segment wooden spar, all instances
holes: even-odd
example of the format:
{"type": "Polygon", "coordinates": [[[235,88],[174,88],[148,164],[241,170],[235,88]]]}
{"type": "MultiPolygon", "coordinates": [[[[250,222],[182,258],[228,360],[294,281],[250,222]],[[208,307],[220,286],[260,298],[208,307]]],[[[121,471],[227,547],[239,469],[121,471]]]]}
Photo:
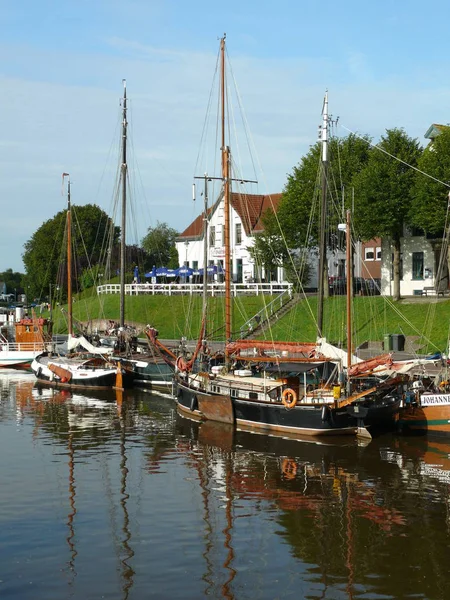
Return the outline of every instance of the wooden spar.
{"type": "MultiPolygon", "coordinates": [[[[287,342],[264,340],[237,340],[227,344],[227,350],[230,355],[235,354],[243,350],[253,350],[251,349],[261,350],[284,351],[296,353],[306,353],[309,355],[313,354],[316,348],[316,343],[287,342]]],[[[283,356],[280,360],[284,360],[283,356]]]]}
{"type": "MultiPolygon", "coordinates": [[[[225,272],[225,342],[229,343],[232,333],[231,325],[232,319],[231,294],[231,269],[230,228],[230,175],[229,171],[230,167],[230,162],[229,149],[226,145],[225,140],[225,102],[226,92],[225,87],[226,83],[225,74],[225,35],[221,40],[221,130],[222,174],[224,185],[223,191],[224,195],[224,230],[225,262],[224,266],[225,272]]],[[[229,357],[226,351],[226,359],[229,357]]]]}
{"type": "Polygon", "coordinates": [[[242,355],[238,355],[240,361],[254,362],[255,363],[270,362],[275,364],[286,363],[307,363],[322,364],[327,362],[331,362],[335,361],[335,359],[327,357],[318,358],[314,357],[276,357],[268,355],[259,355],[253,356],[247,355],[242,355]]]}
{"type": "Polygon", "coordinates": [[[124,78],[123,83],[124,88],[123,101],[122,139],[122,162],[121,167],[122,189],[122,204],[121,227],[120,269],[120,326],[124,328],[125,320],[125,265],[126,243],[126,196],[127,174],[127,106],[126,81],[124,78]]]}
{"type": "Polygon", "coordinates": [[[350,367],[348,371],[348,376],[354,377],[364,373],[369,373],[378,366],[384,365],[388,366],[392,366],[393,360],[391,354],[387,353],[355,364],[350,367]]]}
{"type": "Polygon", "coordinates": [[[202,320],[204,323],[204,336],[206,339],[207,333],[206,325],[207,319],[207,301],[208,279],[207,267],[208,259],[208,187],[208,178],[205,172],[204,181],[204,211],[203,234],[203,278],[202,301],[202,320]]]}
{"type": "MultiPolygon", "coordinates": [[[[70,186],[70,179],[68,179],[68,192],[67,225],[67,280],[68,302],[68,332],[69,336],[73,336],[73,321],[72,298],[72,252],[71,221],[71,209],[70,186]]],[[[64,173],[62,178],[70,176],[66,173],[64,173]]]]}
{"type": "Polygon", "coordinates": [[[231,340],[232,332],[231,321],[232,323],[231,289],[231,272],[232,268],[231,261],[230,236],[230,192],[229,169],[229,150],[226,148],[224,155],[224,161],[225,165],[224,176],[225,181],[224,190],[224,217],[225,253],[225,331],[226,343],[231,340]]]}
{"type": "Polygon", "coordinates": [[[51,371],[57,375],[61,380],[65,379],[65,382],[70,382],[71,378],[72,378],[72,374],[70,371],[52,363],[49,363],[48,367],[50,371],[51,371]]]}
{"type": "Polygon", "coordinates": [[[351,310],[352,296],[352,292],[353,288],[352,283],[352,269],[351,234],[351,215],[350,210],[347,210],[346,217],[346,268],[347,274],[346,278],[347,306],[347,368],[350,369],[352,362],[352,314],[351,310]]]}
{"type": "Polygon", "coordinates": [[[323,336],[323,319],[324,307],[325,285],[329,285],[325,279],[326,271],[327,250],[326,239],[326,222],[327,186],[327,170],[328,130],[328,93],[326,92],[324,100],[323,111],[323,118],[321,131],[322,151],[322,167],[321,182],[322,188],[320,222],[319,252],[318,295],[318,307],[317,326],[319,338],[323,336]]]}

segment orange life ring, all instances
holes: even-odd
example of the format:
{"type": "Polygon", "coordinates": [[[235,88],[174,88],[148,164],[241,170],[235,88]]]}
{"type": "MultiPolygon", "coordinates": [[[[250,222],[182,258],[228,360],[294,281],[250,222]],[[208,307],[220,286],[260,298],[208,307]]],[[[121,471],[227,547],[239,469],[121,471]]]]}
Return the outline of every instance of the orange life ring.
{"type": "Polygon", "coordinates": [[[297,393],[291,388],[286,388],[282,393],[282,402],[285,406],[287,408],[292,408],[296,405],[298,398],[297,393]]]}
{"type": "Polygon", "coordinates": [[[293,479],[296,477],[297,471],[297,466],[294,460],[289,458],[285,458],[282,463],[282,470],[283,476],[287,479],[293,479]]]}

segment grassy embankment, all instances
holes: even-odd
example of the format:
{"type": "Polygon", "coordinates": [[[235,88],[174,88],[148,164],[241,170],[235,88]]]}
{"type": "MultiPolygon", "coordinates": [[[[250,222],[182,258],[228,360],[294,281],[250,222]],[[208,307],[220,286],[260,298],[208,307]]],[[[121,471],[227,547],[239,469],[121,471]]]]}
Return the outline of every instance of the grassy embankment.
{"type": "MultiPolygon", "coordinates": [[[[368,340],[381,341],[386,333],[401,333],[407,336],[417,336],[422,352],[432,352],[446,349],[449,329],[450,300],[410,302],[406,301],[392,303],[381,297],[357,297],[354,302],[353,319],[353,344],[358,345],[368,340]]],[[[179,339],[182,335],[192,340],[197,338],[201,316],[201,298],[186,296],[141,296],[126,297],[126,321],[144,324],[151,324],[157,328],[162,339],[179,339]]],[[[313,297],[301,301],[289,312],[273,325],[271,332],[266,332],[264,337],[282,340],[314,341],[316,337],[315,316],[317,312],[317,299],[313,297]]],[[[99,318],[119,319],[119,295],[91,296],[85,294],[74,303],[74,318],[83,321],[99,318]]],[[[346,346],[346,317],[345,296],[329,298],[325,301],[324,334],[329,340],[346,346]]],[[[236,298],[233,319],[233,331],[238,332],[247,319],[253,316],[263,307],[264,297],[260,296],[236,298]]],[[[210,306],[209,332],[215,332],[215,339],[224,339],[224,298],[211,298],[210,306]]],[[[54,310],[55,330],[61,332],[66,329],[64,319],[59,311],[54,310]]],[[[265,297],[267,303],[271,298],[265,297]]]]}

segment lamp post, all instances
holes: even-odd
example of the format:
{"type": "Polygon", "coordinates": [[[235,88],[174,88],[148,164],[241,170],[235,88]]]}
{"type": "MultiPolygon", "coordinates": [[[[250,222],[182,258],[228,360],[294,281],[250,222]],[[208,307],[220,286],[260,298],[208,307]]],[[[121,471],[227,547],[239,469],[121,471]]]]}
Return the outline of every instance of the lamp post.
{"type": "MultiPolygon", "coordinates": [[[[187,241],[184,242],[186,251],[185,258],[185,264],[184,262],[186,269],[188,266],[188,252],[189,242],[187,241]]],[[[186,271],[185,278],[185,282],[186,284],[188,280],[188,276],[186,271]]]]}

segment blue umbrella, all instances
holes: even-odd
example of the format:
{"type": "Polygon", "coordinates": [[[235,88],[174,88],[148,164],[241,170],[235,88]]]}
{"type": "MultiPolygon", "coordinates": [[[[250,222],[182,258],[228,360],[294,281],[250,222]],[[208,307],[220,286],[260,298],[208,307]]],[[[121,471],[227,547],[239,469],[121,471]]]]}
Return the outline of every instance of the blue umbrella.
{"type": "Polygon", "coordinates": [[[145,277],[148,278],[156,277],[156,268],[154,265],[152,269],[150,272],[146,273],[145,272],[145,277]]]}

